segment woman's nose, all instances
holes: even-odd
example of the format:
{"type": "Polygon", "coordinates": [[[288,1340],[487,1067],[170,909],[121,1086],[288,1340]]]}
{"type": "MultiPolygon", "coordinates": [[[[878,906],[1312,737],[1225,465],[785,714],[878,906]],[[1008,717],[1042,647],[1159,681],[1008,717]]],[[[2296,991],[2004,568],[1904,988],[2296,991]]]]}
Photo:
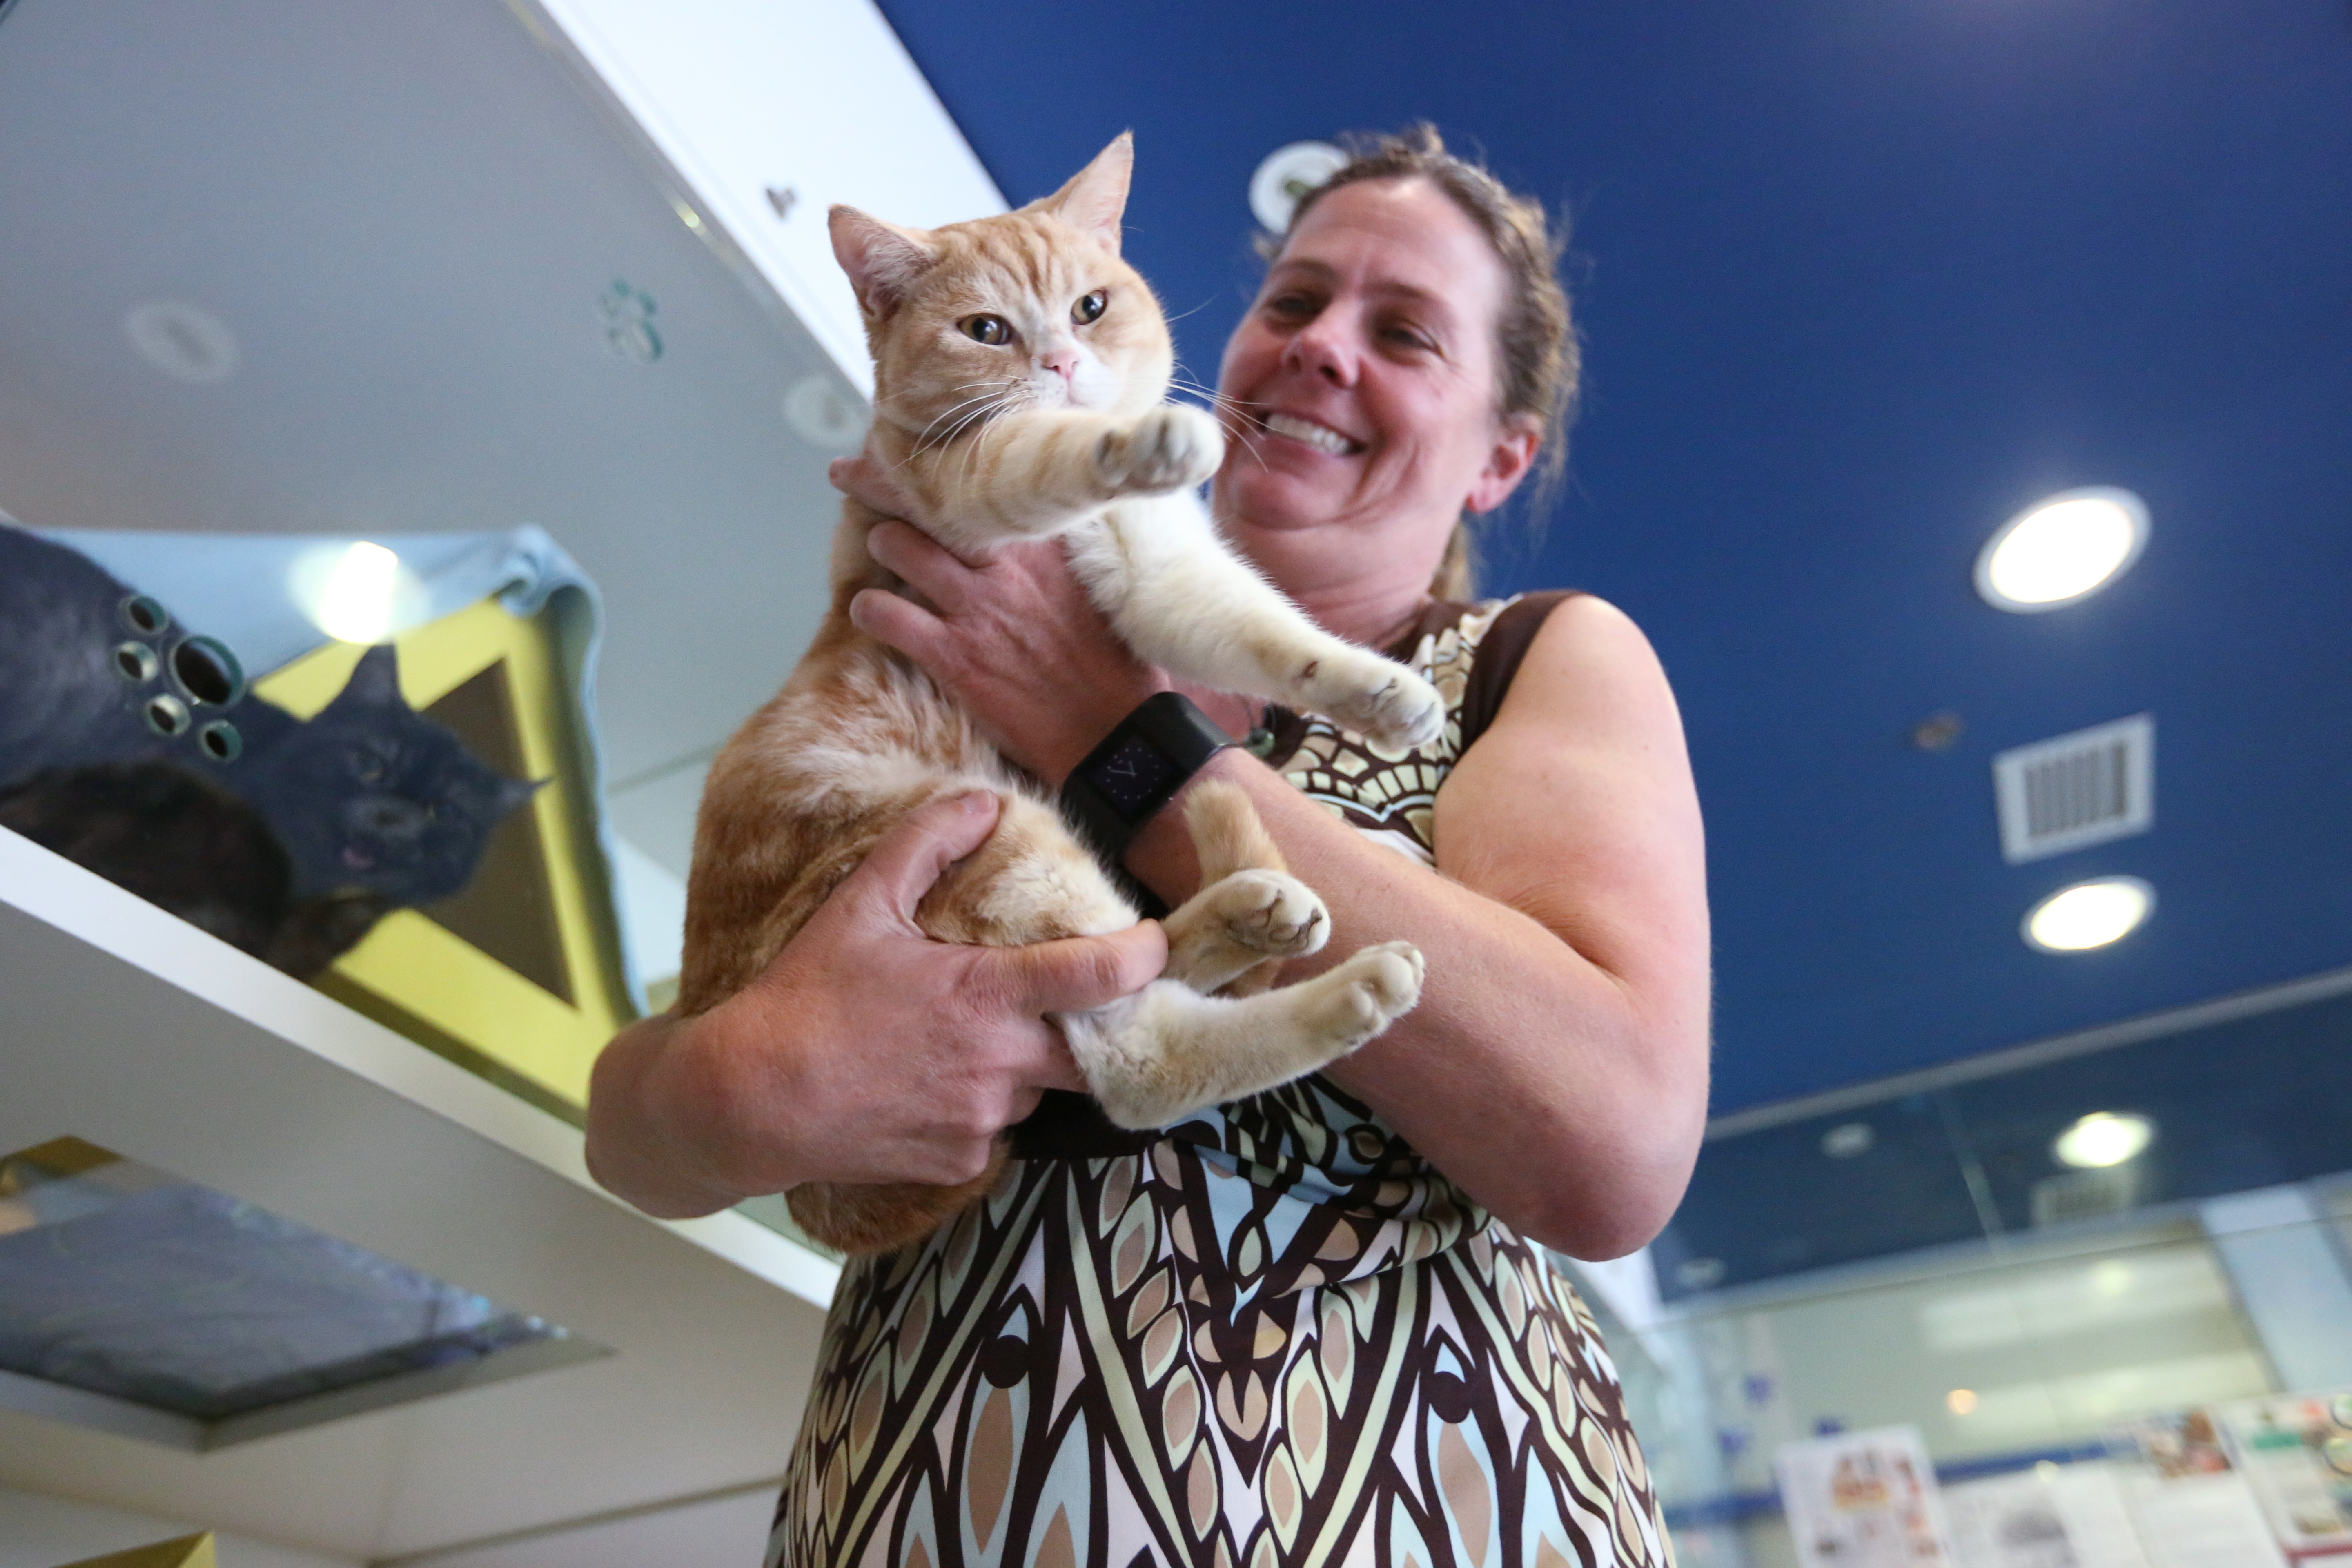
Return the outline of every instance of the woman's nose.
{"type": "Polygon", "coordinates": [[[1341,386],[1352,385],[1356,376],[1356,362],[1344,325],[1334,319],[1339,312],[1328,310],[1293,334],[1285,355],[1289,369],[1312,374],[1341,386]]]}

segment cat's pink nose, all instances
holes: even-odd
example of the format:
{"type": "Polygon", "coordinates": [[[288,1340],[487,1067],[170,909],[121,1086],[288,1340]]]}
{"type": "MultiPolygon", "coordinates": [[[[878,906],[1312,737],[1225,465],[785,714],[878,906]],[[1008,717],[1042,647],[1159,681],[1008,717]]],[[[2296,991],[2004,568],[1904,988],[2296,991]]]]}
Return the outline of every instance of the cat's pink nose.
{"type": "Polygon", "coordinates": [[[1079,356],[1075,347],[1049,349],[1041,356],[1040,363],[1045,368],[1060,374],[1066,383],[1073,382],[1079,362],[1079,356]]]}

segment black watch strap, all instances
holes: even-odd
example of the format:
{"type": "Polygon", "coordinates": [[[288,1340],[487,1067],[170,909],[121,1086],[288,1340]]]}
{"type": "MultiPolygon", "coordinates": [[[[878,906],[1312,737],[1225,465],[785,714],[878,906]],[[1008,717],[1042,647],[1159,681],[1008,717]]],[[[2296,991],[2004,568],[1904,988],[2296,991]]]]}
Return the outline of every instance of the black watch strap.
{"type": "Polygon", "coordinates": [[[1071,773],[1060,790],[1064,810],[1105,858],[1116,865],[1134,836],[1218,752],[1235,742],[1183,695],[1171,691],[1155,694],[1133,710],[1071,773]]]}

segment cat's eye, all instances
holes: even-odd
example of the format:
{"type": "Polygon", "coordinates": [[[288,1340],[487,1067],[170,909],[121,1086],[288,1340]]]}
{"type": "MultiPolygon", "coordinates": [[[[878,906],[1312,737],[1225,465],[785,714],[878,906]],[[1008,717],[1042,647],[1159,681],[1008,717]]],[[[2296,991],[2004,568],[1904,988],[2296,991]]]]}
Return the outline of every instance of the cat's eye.
{"type": "Polygon", "coordinates": [[[1081,324],[1092,323],[1102,316],[1107,307],[1107,290],[1097,289],[1087,294],[1076,301],[1072,310],[1073,320],[1081,324]]]}
{"type": "Polygon", "coordinates": [[[967,319],[960,324],[966,334],[981,343],[996,346],[1009,342],[1013,336],[1011,326],[1003,318],[992,314],[979,314],[967,319]]]}
{"type": "Polygon", "coordinates": [[[389,772],[383,759],[373,754],[362,752],[352,757],[352,770],[355,777],[362,784],[373,784],[382,782],[389,772]]]}

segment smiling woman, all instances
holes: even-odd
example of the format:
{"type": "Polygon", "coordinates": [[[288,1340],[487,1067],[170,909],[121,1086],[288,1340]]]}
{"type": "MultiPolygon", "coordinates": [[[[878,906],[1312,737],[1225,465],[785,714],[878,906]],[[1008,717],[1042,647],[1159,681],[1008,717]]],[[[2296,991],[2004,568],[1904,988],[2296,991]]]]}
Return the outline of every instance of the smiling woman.
{"type": "MultiPolygon", "coordinates": [[[[1475,440],[1484,433],[1506,437],[1485,456],[1480,483],[1462,502],[1433,587],[1439,598],[1469,598],[1473,590],[1470,518],[1497,507],[1533,464],[1539,507],[1565,472],[1566,434],[1580,363],[1568,299],[1555,274],[1562,242],[1549,232],[1541,205],[1512,194],[1484,170],[1448,154],[1433,129],[1421,125],[1400,136],[1355,139],[1355,157],[1297,204],[1288,237],[1266,245],[1269,273],[1255,307],[1226,346],[1220,395],[1261,429],[1343,458],[1365,453],[1372,432],[1333,427],[1315,413],[1332,402],[1312,376],[1304,388],[1279,384],[1289,339],[1309,331],[1362,343],[1383,361],[1449,374],[1365,381],[1357,417],[1475,440]],[[1368,187],[1340,200],[1350,219],[1311,252],[1294,243],[1318,204],[1356,184],[1368,187]],[[1462,375],[1464,353],[1491,344],[1490,381],[1462,375]],[[1433,420],[1433,407],[1392,406],[1396,401],[1451,397],[1464,405],[1433,420]],[[1359,286],[1334,317],[1330,305],[1351,279],[1359,286]],[[1482,433],[1477,415],[1499,414],[1501,429],[1482,433]],[[1299,406],[1276,406],[1286,394],[1299,406]]],[[[1293,512],[1297,500],[1275,491],[1280,445],[1265,442],[1261,469],[1231,475],[1219,492],[1229,520],[1293,512]]],[[[1381,471],[1357,474],[1345,504],[1335,495],[1309,510],[1325,515],[1444,505],[1444,497],[1410,496],[1394,487],[1403,454],[1392,454],[1381,471]]]]}
{"type": "MultiPolygon", "coordinates": [[[[1592,1258],[1632,1251],[1664,1221],[1686,1181],[1704,1120],[1708,939],[1699,818],[1672,692],[1640,631],[1596,598],[1553,594],[1469,604],[1459,531],[1556,458],[1577,361],[1544,216],[1423,131],[1370,141],[1298,211],[1224,357],[1219,410],[1228,441],[1213,495],[1225,537],[1327,631],[1402,661],[1445,699],[1442,733],[1412,744],[1171,679],[1114,637],[1055,543],[1009,545],[968,563],[904,523],[877,525],[866,548],[905,587],[859,595],[856,625],[921,665],[1017,763],[1052,785],[1172,684],[1251,747],[1216,752],[1192,774],[1245,794],[1294,872],[1328,905],[1325,954],[1290,962],[1286,981],[1374,942],[1408,942],[1429,958],[1422,1005],[1360,1050],[1297,1082],[1129,1135],[1072,1100],[1024,1123],[995,1193],[916,1246],[845,1271],[775,1536],[781,1561],[1311,1563],[1664,1563],[1669,1554],[1651,1482],[1589,1313],[1530,1240],[1592,1258]]],[[[1126,870],[1173,906],[1202,880],[1181,812],[1160,810],[1125,846],[1126,870]]],[[[888,478],[871,458],[844,468],[838,482],[878,510],[894,503],[888,478]]],[[[953,540],[956,519],[923,517],[932,534],[953,540]]]]}

